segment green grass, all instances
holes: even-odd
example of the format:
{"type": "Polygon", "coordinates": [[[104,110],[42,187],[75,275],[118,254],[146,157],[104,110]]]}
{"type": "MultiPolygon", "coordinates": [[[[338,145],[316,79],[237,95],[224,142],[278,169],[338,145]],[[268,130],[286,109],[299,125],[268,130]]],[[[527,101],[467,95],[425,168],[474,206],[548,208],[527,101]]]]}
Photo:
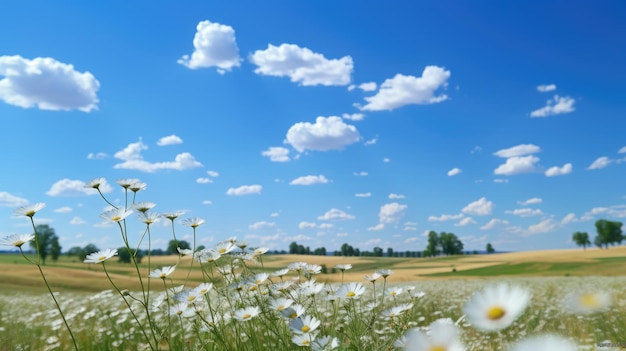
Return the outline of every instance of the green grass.
{"type": "Polygon", "coordinates": [[[512,264],[508,263],[491,266],[465,270],[460,270],[440,273],[426,274],[422,276],[429,277],[453,277],[457,276],[470,277],[485,277],[508,276],[551,276],[574,275],[613,275],[620,274],[623,267],[620,263],[624,260],[603,260],[596,262],[533,262],[512,264]]]}

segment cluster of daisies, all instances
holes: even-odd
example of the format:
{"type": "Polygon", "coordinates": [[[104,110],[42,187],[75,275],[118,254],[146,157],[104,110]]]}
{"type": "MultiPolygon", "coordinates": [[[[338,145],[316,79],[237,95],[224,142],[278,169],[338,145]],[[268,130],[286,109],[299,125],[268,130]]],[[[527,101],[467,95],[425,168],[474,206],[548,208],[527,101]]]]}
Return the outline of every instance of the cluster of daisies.
{"type": "MultiPolygon", "coordinates": [[[[414,287],[387,284],[393,273],[390,269],[382,269],[364,277],[364,282],[343,282],[343,274],[353,268],[349,263],[334,266],[342,275],[341,284],[326,284],[315,279],[323,271],[320,265],[303,262],[295,262],[280,270],[270,272],[263,267],[263,257],[268,248],[249,248],[249,244],[232,237],[210,248],[199,250],[179,249],[179,259],[176,265],[149,268],[148,272],[137,271],[139,280],[147,280],[149,289],[137,293],[119,289],[106,271],[107,261],[118,254],[117,249],[106,249],[88,255],[83,262],[102,265],[108,278],[138,325],[138,332],[145,336],[146,349],[158,350],[164,343],[171,349],[179,339],[181,345],[192,345],[196,348],[215,350],[255,350],[264,349],[291,350],[297,347],[319,350],[341,350],[350,349],[369,350],[454,351],[479,348],[466,345],[467,334],[481,333],[498,337],[524,314],[532,300],[530,290],[524,286],[506,283],[493,284],[478,290],[465,300],[459,312],[451,308],[447,318],[440,310],[413,320],[416,315],[425,314],[422,301],[426,294],[414,287]],[[189,271],[200,268],[204,282],[189,281],[189,271]],[[173,276],[182,271],[178,279],[186,276],[182,285],[174,284],[173,276]],[[429,325],[419,325],[428,320],[429,325]]],[[[164,219],[171,221],[172,228],[182,212],[160,214],[152,213],[153,203],[134,201],[137,192],[146,188],[144,183],[131,179],[118,181],[128,196],[132,195],[132,206],[116,207],[103,197],[112,206],[100,216],[109,223],[123,223],[134,213],[148,230],[152,223],[164,219]]],[[[541,334],[541,327],[537,333],[506,341],[506,349],[514,351],[536,350],[562,351],[578,350],[578,345],[569,335],[541,334]]],[[[611,293],[591,290],[583,293],[571,292],[561,298],[564,309],[581,316],[606,311],[613,303],[611,293]]],[[[0,244],[17,247],[21,252],[22,246],[35,238],[34,234],[16,234],[0,239],[0,244]]],[[[37,204],[17,209],[16,213],[31,218],[46,205],[37,204]]],[[[206,222],[200,218],[189,218],[179,221],[194,230],[206,222]]],[[[99,178],[88,183],[88,187],[98,190],[106,180],[99,178]]],[[[123,242],[131,250],[125,224],[120,226],[123,242]]]]}

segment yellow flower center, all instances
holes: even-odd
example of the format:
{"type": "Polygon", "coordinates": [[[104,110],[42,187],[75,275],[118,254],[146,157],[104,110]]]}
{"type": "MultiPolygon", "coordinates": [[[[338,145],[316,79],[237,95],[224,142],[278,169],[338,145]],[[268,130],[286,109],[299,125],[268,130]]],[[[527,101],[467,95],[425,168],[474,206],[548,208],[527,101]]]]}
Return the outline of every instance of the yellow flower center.
{"type": "Polygon", "coordinates": [[[222,248],[220,248],[218,252],[221,254],[225,253],[226,251],[226,249],[222,248]]]}
{"type": "Polygon", "coordinates": [[[495,306],[490,308],[487,312],[487,318],[494,321],[500,319],[505,315],[506,311],[502,308],[498,306],[495,306]]]}
{"type": "Polygon", "coordinates": [[[161,273],[159,277],[162,279],[165,279],[166,278],[166,274],[165,273],[161,273]]]}
{"type": "Polygon", "coordinates": [[[35,212],[36,211],[31,210],[26,212],[25,211],[25,215],[29,217],[30,217],[34,216],[35,212]]]}
{"type": "Polygon", "coordinates": [[[310,327],[305,325],[305,327],[304,325],[301,329],[301,331],[304,333],[308,332],[311,328],[310,327]]]}
{"type": "Polygon", "coordinates": [[[354,297],[356,294],[355,292],[351,291],[347,293],[346,296],[350,298],[350,297],[354,297]]]}
{"type": "Polygon", "coordinates": [[[116,222],[120,220],[121,218],[121,216],[115,216],[110,219],[115,222],[116,222]]]}
{"type": "Polygon", "coordinates": [[[251,318],[251,315],[249,314],[245,314],[241,317],[244,319],[248,319],[251,318]]]}
{"type": "Polygon", "coordinates": [[[102,261],[106,260],[106,256],[101,256],[97,258],[99,259],[97,260],[102,261]]]}
{"type": "Polygon", "coordinates": [[[278,306],[277,309],[278,311],[282,311],[285,307],[282,305],[278,306]]]}
{"type": "Polygon", "coordinates": [[[17,241],[13,243],[14,246],[19,247],[23,246],[25,242],[21,240],[19,241],[17,241]]]}
{"type": "Polygon", "coordinates": [[[291,313],[289,317],[292,319],[297,317],[297,313],[293,312],[294,313],[291,313]]]}
{"type": "Polygon", "coordinates": [[[195,300],[196,296],[191,295],[186,299],[190,302],[191,302],[195,300]]]}
{"type": "Polygon", "coordinates": [[[582,306],[589,308],[593,308],[598,307],[600,303],[599,302],[597,296],[593,294],[585,294],[580,297],[580,302],[582,306]]]}
{"type": "Polygon", "coordinates": [[[442,346],[436,345],[435,345],[431,347],[427,350],[430,351],[446,351],[446,348],[442,346]]]}
{"type": "Polygon", "coordinates": [[[302,343],[303,346],[309,345],[310,343],[310,341],[308,340],[303,340],[302,343]]]}

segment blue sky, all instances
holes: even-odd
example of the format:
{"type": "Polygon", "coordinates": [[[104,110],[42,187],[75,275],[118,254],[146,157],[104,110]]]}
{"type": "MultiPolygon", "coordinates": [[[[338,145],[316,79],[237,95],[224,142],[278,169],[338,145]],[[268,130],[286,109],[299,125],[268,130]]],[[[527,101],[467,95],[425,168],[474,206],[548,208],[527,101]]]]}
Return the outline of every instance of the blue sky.
{"type": "MultiPolygon", "coordinates": [[[[148,184],[137,199],[156,203],[155,212],[186,211],[181,218],[200,217],[207,222],[198,228],[198,243],[209,246],[233,235],[253,245],[285,250],[292,240],[312,248],[338,249],[345,242],[366,251],[376,246],[401,250],[424,250],[427,230],[454,232],[469,250],[482,250],[489,241],[498,250],[526,250],[574,247],[570,236],[577,230],[595,235],[594,222],[599,219],[621,220],[626,214],[624,117],[626,5],[621,2],[544,1],[514,2],[479,1],[397,2],[352,1],[338,2],[142,2],[21,2],[3,3],[4,18],[0,23],[0,165],[0,234],[29,233],[27,219],[13,216],[14,208],[43,201],[47,205],[35,218],[54,227],[64,249],[93,243],[102,248],[122,246],[117,227],[103,225],[99,216],[107,205],[83,184],[97,177],[107,178],[106,197],[120,205],[125,201],[118,179],[135,178],[148,184]]],[[[164,223],[153,225],[153,246],[165,247],[172,234],[164,223]]],[[[128,235],[139,237],[144,226],[132,217],[128,235]]],[[[191,240],[191,228],[178,227],[178,235],[191,240]]]]}

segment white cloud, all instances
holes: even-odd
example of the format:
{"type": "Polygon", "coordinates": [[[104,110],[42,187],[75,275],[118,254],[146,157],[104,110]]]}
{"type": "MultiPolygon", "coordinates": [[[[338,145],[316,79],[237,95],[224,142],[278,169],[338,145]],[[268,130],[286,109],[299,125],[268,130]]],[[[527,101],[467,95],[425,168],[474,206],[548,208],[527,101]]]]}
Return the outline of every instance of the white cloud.
{"type": "Polygon", "coordinates": [[[197,30],[193,41],[194,51],[191,56],[187,55],[182,56],[177,62],[191,69],[210,67],[217,67],[219,73],[223,73],[230,70],[234,67],[240,66],[239,50],[236,43],[235,32],[233,28],[227,25],[211,22],[207,20],[198,23],[197,30]]]}
{"type": "Polygon", "coordinates": [[[527,231],[526,232],[527,235],[532,235],[550,232],[555,230],[558,226],[556,222],[552,219],[546,219],[536,224],[529,226],[527,231]]]}
{"type": "Polygon", "coordinates": [[[364,114],[360,113],[352,113],[354,114],[343,113],[341,117],[344,119],[349,120],[356,121],[360,121],[364,119],[364,114]]]}
{"type": "Polygon", "coordinates": [[[493,182],[496,183],[508,183],[509,181],[509,179],[503,178],[505,179],[501,178],[497,178],[493,179],[493,182]]]}
{"type": "Polygon", "coordinates": [[[168,135],[170,136],[163,137],[158,140],[157,145],[160,146],[174,145],[178,144],[182,144],[183,142],[181,138],[175,135],[168,135]]]}
{"type": "Polygon", "coordinates": [[[61,207],[54,210],[55,213],[69,213],[73,211],[74,210],[70,207],[66,206],[62,207],[61,207]]]}
{"type": "Polygon", "coordinates": [[[589,170],[600,169],[604,168],[609,165],[612,161],[608,157],[604,156],[596,159],[587,169],[589,170]]]}
{"type": "Polygon", "coordinates": [[[540,160],[537,157],[531,155],[527,156],[517,156],[508,158],[505,163],[500,165],[494,170],[494,174],[499,175],[507,175],[507,176],[524,173],[531,173],[536,171],[535,164],[540,160]]]}
{"type": "Polygon", "coordinates": [[[458,168],[454,168],[450,170],[447,173],[448,176],[453,176],[461,173],[462,171],[462,170],[458,168]]]}
{"type": "Polygon", "coordinates": [[[260,185],[242,185],[242,186],[235,188],[229,188],[226,193],[228,195],[232,195],[237,196],[255,194],[260,194],[262,190],[262,186],[260,185]]]}
{"type": "Polygon", "coordinates": [[[28,200],[11,194],[7,192],[0,192],[0,206],[11,207],[16,207],[25,206],[29,204],[28,200]]]}
{"type": "Polygon", "coordinates": [[[359,197],[363,198],[367,197],[371,197],[371,192],[366,192],[368,193],[357,193],[356,192],[355,197],[359,197]]]}
{"type": "Polygon", "coordinates": [[[87,222],[81,218],[77,216],[76,216],[72,218],[69,223],[72,225],[79,225],[84,224],[87,222]]]}
{"type": "Polygon", "coordinates": [[[204,205],[211,205],[213,202],[210,200],[203,200],[202,203],[204,205]]]}
{"type": "Polygon", "coordinates": [[[353,175],[358,176],[367,176],[368,174],[368,172],[362,171],[360,172],[354,172],[353,175]]]}
{"type": "Polygon", "coordinates": [[[625,146],[621,148],[620,148],[618,152],[619,153],[626,153],[626,146],[625,146]]]}
{"type": "Polygon", "coordinates": [[[209,178],[206,177],[196,178],[196,182],[200,184],[204,184],[213,183],[213,180],[209,178]]]}
{"type": "Polygon", "coordinates": [[[377,83],[373,82],[368,82],[357,85],[359,86],[357,87],[363,91],[369,92],[370,91],[375,91],[377,88],[377,83]]]}
{"type": "Polygon", "coordinates": [[[492,154],[503,158],[511,158],[511,157],[527,155],[537,153],[541,151],[540,147],[532,144],[519,144],[521,145],[514,146],[506,149],[502,149],[492,154]]]}
{"type": "Polygon", "coordinates": [[[548,92],[556,90],[557,88],[555,84],[545,84],[537,86],[537,90],[540,92],[548,92]]]}
{"type": "Polygon", "coordinates": [[[389,199],[404,199],[405,197],[405,195],[400,194],[390,193],[388,196],[389,199]]]}
{"type": "Polygon", "coordinates": [[[493,202],[490,201],[483,197],[471,203],[462,209],[462,213],[477,215],[482,216],[491,214],[493,210],[494,206],[493,202]]]}
{"type": "Polygon", "coordinates": [[[394,202],[390,203],[381,206],[379,213],[379,222],[383,224],[388,224],[398,222],[404,215],[404,213],[408,206],[399,204],[399,203],[394,202]]]}
{"type": "Polygon", "coordinates": [[[219,175],[219,173],[215,171],[210,170],[206,172],[208,173],[207,174],[211,177],[218,177],[219,175]]]}
{"type": "Polygon", "coordinates": [[[438,66],[428,66],[424,69],[421,77],[417,77],[409,75],[396,74],[393,78],[385,80],[381,85],[377,94],[373,96],[364,98],[368,103],[364,106],[359,108],[363,110],[375,111],[386,110],[392,110],[396,108],[411,104],[430,104],[442,102],[448,98],[446,94],[435,95],[437,90],[447,85],[447,80],[450,76],[450,72],[438,66]]]}
{"type": "Polygon", "coordinates": [[[275,227],[275,222],[260,221],[253,224],[249,225],[249,229],[252,230],[267,229],[275,227]]]}
{"type": "Polygon", "coordinates": [[[300,229],[315,228],[317,227],[316,223],[312,222],[309,222],[303,221],[299,223],[298,228],[300,229]]]}
{"type": "Polygon", "coordinates": [[[413,222],[406,222],[403,224],[404,226],[403,230],[408,231],[416,231],[417,229],[417,223],[413,222]]]}
{"type": "Polygon", "coordinates": [[[549,177],[555,176],[566,175],[571,173],[573,168],[571,163],[567,163],[561,167],[556,166],[550,167],[547,171],[546,169],[545,175],[549,177]]]}
{"type": "Polygon", "coordinates": [[[501,227],[506,227],[510,223],[506,220],[496,219],[491,219],[489,222],[479,228],[483,230],[488,230],[501,227]]]}
{"type": "Polygon", "coordinates": [[[380,223],[375,226],[369,227],[368,226],[368,231],[378,231],[384,229],[384,225],[385,226],[383,223],[380,223]]]}
{"type": "Polygon", "coordinates": [[[73,65],[63,63],[48,57],[40,57],[30,60],[17,55],[15,56],[0,56],[0,76],[5,76],[0,81],[0,99],[11,105],[27,108],[36,106],[42,110],[72,110],[76,109],[85,112],[89,112],[96,109],[98,101],[97,94],[100,84],[90,72],[79,72],[75,70],[73,65]]]}
{"type": "Polygon", "coordinates": [[[99,160],[107,158],[109,156],[105,153],[103,152],[100,152],[96,153],[90,153],[87,155],[87,159],[94,160],[99,160]]]}
{"type": "Polygon", "coordinates": [[[270,217],[279,217],[280,215],[280,213],[278,212],[274,212],[270,214],[270,217]]]}
{"type": "Polygon", "coordinates": [[[457,223],[456,222],[455,226],[466,226],[472,224],[476,224],[476,220],[475,222],[471,217],[466,217],[462,219],[457,223]]]}
{"type": "Polygon", "coordinates": [[[289,149],[282,147],[269,147],[268,149],[262,152],[262,156],[269,157],[271,162],[286,162],[290,161],[289,154],[289,149]]]}
{"type": "Polygon", "coordinates": [[[462,218],[464,215],[461,213],[453,215],[451,215],[443,214],[437,217],[438,216],[430,216],[428,217],[428,221],[443,221],[454,220],[462,218]]]}
{"type": "Polygon", "coordinates": [[[548,100],[545,106],[536,110],[532,111],[530,115],[532,117],[548,117],[548,116],[573,112],[575,110],[574,106],[575,100],[569,96],[565,97],[560,97],[559,95],[555,95],[552,100],[548,100]]]}
{"type": "Polygon", "coordinates": [[[126,148],[115,153],[114,157],[124,161],[124,162],[113,165],[115,169],[122,169],[137,170],[145,172],[153,172],[164,169],[179,170],[185,170],[203,166],[200,162],[196,161],[192,154],[187,152],[181,153],[176,156],[174,161],[170,161],[150,163],[144,160],[141,152],[148,149],[148,146],[141,141],[129,144],[126,148]]]}
{"type": "Polygon", "coordinates": [[[316,53],[307,48],[302,48],[293,44],[281,44],[279,47],[269,44],[267,49],[255,51],[250,57],[250,61],[259,67],[254,72],[258,74],[282,77],[289,77],[291,81],[306,86],[324,85],[325,86],[340,86],[350,84],[353,67],[353,62],[351,56],[345,56],[340,59],[326,59],[323,54],[316,53]]]}
{"type": "Polygon", "coordinates": [[[517,203],[523,206],[529,205],[532,204],[538,204],[543,202],[544,201],[540,198],[538,198],[534,197],[536,198],[531,198],[527,200],[523,201],[518,201],[517,203]]]}
{"type": "Polygon", "coordinates": [[[367,140],[365,141],[365,145],[372,145],[376,144],[378,139],[377,138],[373,138],[369,140],[367,140]]]}
{"type": "Polygon", "coordinates": [[[578,220],[575,215],[574,213],[569,213],[561,220],[561,224],[563,225],[574,222],[577,222],[578,220]]]}
{"type": "MultiPolygon", "coordinates": [[[[52,196],[75,196],[98,195],[98,191],[92,188],[85,187],[85,182],[78,180],[73,180],[65,178],[54,183],[51,187],[46,193],[47,195],[52,196]]],[[[110,193],[114,189],[106,181],[101,184],[99,188],[102,193],[110,193]]]]}
{"type": "Polygon", "coordinates": [[[346,213],[345,212],[335,208],[332,208],[323,215],[318,217],[317,219],[322,221],[335,220],[350,220],[356,218],[352,215],[350,215],[346,213]]]}
{"type": "Polygon", "coordinates": [[[391,162],[390,158],[384,158],[383,161],[384,163],[388,163],[391,162]]]}
{"type": "Polygon", "coordinates": [[[323,184],[328,183],[328,179],[323,175],[318,175],[316,176],[312,175],[308,175],[306,176],[302,176],[297,178],[293,180],[288,184],[293,185],[304,185],[323,184]]]}
{"type": "Polygon", "coordinates": [[[522,217],[529,217],[534,216],[541,215],[544,213],[539,209],[523,208],[521,209],[509,210],[505,211],[505,213],[514,215],[522,217]]]}
{"type": "Polygon", "coordinates": [[[329,229],[334,227],[334,225],[330,223],[323,223],[319,225],[319,228],[322,229],[329,229]]]}
{"type": "Polygon", "coordinates": [[[350,144],[357,142],[361,138],[355,126],[344,123],[340,117],[334,116],[327,117],[319,116],[314,124],[307,122],[299,122],[290,127],[286,136],[286,143],[291,144],[294,148],[300,152],[307,150],[327,151],[330,150],[340,150],[350,144]]]}

